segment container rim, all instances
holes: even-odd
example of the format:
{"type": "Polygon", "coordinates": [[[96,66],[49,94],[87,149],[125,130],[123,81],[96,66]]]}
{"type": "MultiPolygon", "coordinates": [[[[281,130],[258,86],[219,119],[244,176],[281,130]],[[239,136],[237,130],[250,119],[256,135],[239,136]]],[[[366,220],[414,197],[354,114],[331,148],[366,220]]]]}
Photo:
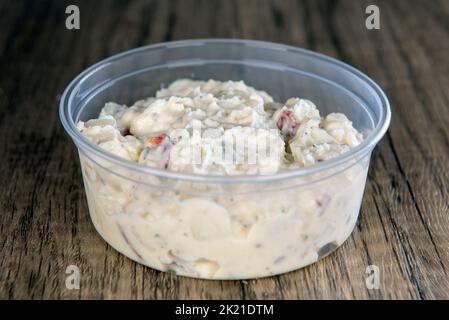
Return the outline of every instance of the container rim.
{"type": "Polygon", "coordinates": [[[94,64],[86,69],[71,81],[62,94],[59,106],[59,114],[62,125],[79,149],[89,151],[105,160],[137,172],[165,178],[196,182],[228,184],[247,183],[264,183],[305,177],[347,164],[350,165],[352,159],[360,159],[372,150],[385,134],[391,121],[391,108],[387,96],[377,83],[361,71],[335,58],[305,49],[289,45],[257,40],[235,39],[216,38],[212,39],[192,39],[158,43],[140,47],[119,53],[94,64]],[[218,43],[243,45],[262,48],[294,52],[333,64],[351,73],[371,87],[377,95],[381,105],[381,110],[379,120],[371,133],[360,145],[341,155],[309,167],[289,170],[270,175],[246,175],[224,176],[176,172],[151,167],[138,164],[112,154],[102,149],[90,141],[79,132],[73,118],[70,113],[73,91],[79,86],[82,81],[97,70],[120,59],[143,51],[162,48],[201,46],[218,43]]]}

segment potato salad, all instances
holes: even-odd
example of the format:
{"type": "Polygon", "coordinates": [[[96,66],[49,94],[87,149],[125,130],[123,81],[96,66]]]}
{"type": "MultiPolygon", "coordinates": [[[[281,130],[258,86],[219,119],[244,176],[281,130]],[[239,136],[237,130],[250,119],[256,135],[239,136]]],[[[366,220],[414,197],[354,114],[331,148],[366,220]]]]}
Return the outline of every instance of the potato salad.
{"type": "MultiPolygon", "coordinates": [[[[84,180],[92,220],[99,233],[116,249],[136,261],[162,271],[170,271],[180,275],[210,279],[243,279],[273,275],[293,270],[314,262],[336,249],[350,234],[356,222],[367,173],[369,158],[357,159],[333,171],[331,176],[323,180],[319,173],[309,177],[277,182],[274,189],[273,184],[260,183],[251,189],[246,183],[232,184],[167,178],[162,175],[148,175],[143,172],[123,167],[88,152],[80,152],[84,180]]],[[[140,100],[129,106],[113,102],[106,103],[97,118],[78,122],[78,130],[93,143],[111,155],[123,158],[141,166],[170,172],[187,173],[198,177],[225,176],[261,177],[284,172],[303,170],[318,163],[338,156],[361,144],[364,138],[354,127],[346,115],[339,113],[321,114],[313,102],[296,96],[285,101],[275,101],[268,93],[249,86],[242,81],[204,81],[181,79],[160,90],[154,96],[140,100]]]]}

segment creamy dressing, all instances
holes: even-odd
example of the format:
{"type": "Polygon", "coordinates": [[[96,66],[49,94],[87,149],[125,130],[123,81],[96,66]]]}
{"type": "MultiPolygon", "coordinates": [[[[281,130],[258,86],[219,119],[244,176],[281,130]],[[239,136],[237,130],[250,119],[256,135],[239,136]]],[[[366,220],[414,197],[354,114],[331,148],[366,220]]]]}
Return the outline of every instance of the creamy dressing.
{"type": "MultiPolygon", "coordinates": [[[[97,230],[115,248],[129,257],[151,267],[187,276],[212,279],[232,279],[260,277],[293,270],[311,263],[335,249],[350,235],[356,221],[366,178],[369,158],[360,159],[342,168],[336,168],[331,177],[317,176],[274,184],[242,185],[227,186],[214,184],[173,181],[143,174],[108,163],[91,154],[81,152],[80,155],[90,212],[97,230]]],[[[197,81],[182,79],[157,92],[155,96],[137,102],[130,107],[110,102],[105,105],[98,118],[78,123],[78,128],[83,135],[104,150],[138,164],[176,172],[215,175],[268,175],[311,165],[337,156],[360,144],[363,138],[344,114],[334,113],[322,117],[314,104],[308,100],[293,97],[284,103],[275,102],[267,93],[248,86],[242,82],[197,81]]]]}

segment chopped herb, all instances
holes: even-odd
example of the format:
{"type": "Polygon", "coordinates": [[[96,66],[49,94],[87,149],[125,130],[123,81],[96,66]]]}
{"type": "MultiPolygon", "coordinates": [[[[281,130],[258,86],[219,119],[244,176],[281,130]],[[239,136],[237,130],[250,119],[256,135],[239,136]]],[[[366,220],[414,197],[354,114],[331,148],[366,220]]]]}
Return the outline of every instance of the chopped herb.
{"type": "Polygon", "coordinates": [[[317,252],[318,253],[318,257],[319,259],[329,254],[333,251],[338,247],[338,244],[334,241],[329,243],[328,243],[320,248],[317,252]]]}
{"type": "Polygon", "coordinates": [[[284,259],[285,261],[285,256],[281,256],[279,257],[274,260],[275,265],[276,264],[281,263],[284,259]]]}

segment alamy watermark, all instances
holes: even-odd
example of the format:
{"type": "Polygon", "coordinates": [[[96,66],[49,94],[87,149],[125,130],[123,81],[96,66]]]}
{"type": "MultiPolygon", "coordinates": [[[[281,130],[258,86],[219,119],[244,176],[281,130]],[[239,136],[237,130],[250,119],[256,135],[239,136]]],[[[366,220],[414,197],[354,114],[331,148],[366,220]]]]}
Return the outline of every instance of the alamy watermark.
{"type": "Polygon", "coordinates": [[[368,16],[365,21],[365,25],[368,30],[374,30],[372,29],[379,30],[380,28],[380,10],[378,6],[376,5],[369,5],[368,7],[367,5],[365,12],[368,16]]]}
{"type": "Polygon", "coordinates": [[[68,14],[67,19],[66,17],[65,25],[68,30],[72,30],[74,29],[79,30],[80,28],[80,10],[78,6],[74,5],[70,5],[66,7],[65,13],[68,14]]]}
{"type": "Polygon", "coordinates": [[[161,153],[161,158],[176,157],[176,163],[179,165],[200,165],[211,163],[219,163],[223,165],[259,165],[271,159],[278,159],[284,149],[284,143],[279,134],[277,129],[261,129],[248,127],[225,130],[214,128],[207,128],[203,131],[201,121],[194,121],[190,130],[180,129],[172,131],[169,136],[165,134],[156,136],[148,137],[146,144],[146,148],[143,152],[146,158],[151,159],[151,155],[161,153]]]}
{"type": "MultiPolygon", "coordinates": [[[[365,279],[365,285],[368,290],[380,290],[380,268],[376,265],[368,265],[365,270],[365,272],[368,276],[365,279]]],[[[68,265],[64,273],[68,274],[65,281],[65,285],[68,290],[80,290],[80,274],[81,276],[80,269],[75,265],[68,265]]]]}
{"type": "MultiPolygon", "coordinates": [[[[365,21],[365,25],[368,30],[374,30],[372,29],[379,30],[380,28],[380,8],[376,5],[368,5],[365,10],[365,12],[368,16],[365,21]]],[[[65,25],[68,30],[74,30],[72,29],[79,30],[80,28],[80,8],[76,5],[70,5],[66,7],[65,13],[68,15],[65,22],[65,25]]]]}
{"type": "Polygon", "coordinates": [[[380,271],[378,266],[374,265],[370,265],[366,267],[365,273],[369,275],[365,279],[366,288],[369,290],[379,290],[380,288],[380,271]]]}
{"type": "Polygon", "coordinates": [[[75,265],[70,265],[66,268],[65,273],[70,275],[66,277],[65,284],[66,288],[70,290],[79,290],[80,288],[80,272],[79,268],[75,265]]]}

